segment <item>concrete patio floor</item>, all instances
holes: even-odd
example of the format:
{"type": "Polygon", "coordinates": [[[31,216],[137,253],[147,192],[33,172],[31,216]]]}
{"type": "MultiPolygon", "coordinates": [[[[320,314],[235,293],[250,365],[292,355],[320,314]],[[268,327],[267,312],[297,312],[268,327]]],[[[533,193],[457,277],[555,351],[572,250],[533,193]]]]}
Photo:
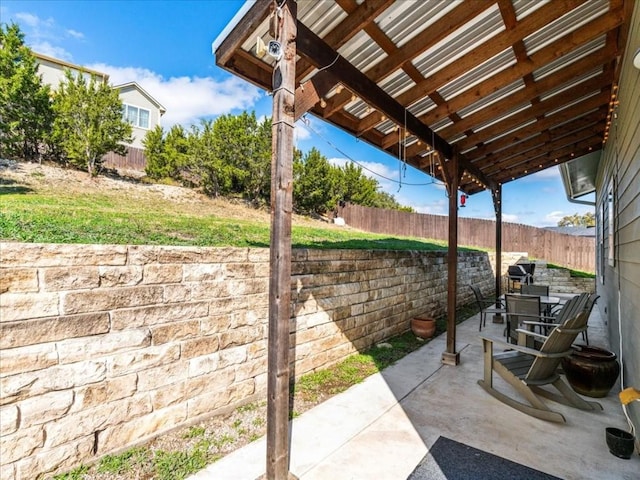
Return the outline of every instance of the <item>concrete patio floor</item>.
{"type": "MultiPolygon", "coordinates": [[[[545,400],[551,408],[562,413],[567,420],[567,424],[557,424],[530,417],[503,404],[486,393],[476,382],[481,378],[483,365],[481,342],[478,337],[478,317],[474,316],[457,327],[457,347],[462,361],[458,367],[441,365],[440,358],[446,344],[446,335],[441,335],[389,368],[306,412],[292,422],[290,471],[302,480],[397,480],[406,480],[437,439],[442,436],[564,479],[621,479],[636,480],[640,478],[640,457],[636,451],[630,460],[620,459],[610,454],[605,442],[605,427],[628,428],[617,394],[620,385],[615,386],[606,398],[598,399],[605,410],[601,412],[586,412],[545,400]]],[[[266,440],[262,438],[236,451],[191,477],[190,480],[254,480],[265,472],[266,440]]],[[[589,340],[592,345],[608,347],[604,324],[596,306],[589,321],[589,340]]],[[[504,325],[489,322],[481,333],[501,338],[504,325]]],[[[509,395],[515,395],[512,389],[494,375],[494,385],[509,395]]],[[[469,478],[492,478],[480,472],[469,472],[469,478]]],[[[433,478],[448,478],[441,472],[434,472],[433,478]]]]}

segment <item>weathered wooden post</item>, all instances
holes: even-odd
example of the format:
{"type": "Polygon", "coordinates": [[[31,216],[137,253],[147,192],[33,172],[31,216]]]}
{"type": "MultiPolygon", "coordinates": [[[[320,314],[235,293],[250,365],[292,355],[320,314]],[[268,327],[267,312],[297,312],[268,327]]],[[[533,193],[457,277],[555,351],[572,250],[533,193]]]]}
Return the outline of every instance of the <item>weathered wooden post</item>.
{"type": "Polygon", "coordinates": [[[269,299],[267,411],[267,455],[266,480],[284,480],[289,478],[289,354],[291,287],[291,234],[294,121],[296,46],[296,27],[297,5],[295,1],[287,0],[273,12],[272,24],[273,34],[281,46],[283,53],[281,58],[277,60],[273,74],[272,153],[270,268],[269,299]]]}
{"type": "MultiPolygon", "coordinates": [[[[500,308],[500,303],[498,298],[501,294],[502,284],[502,277],[501,273],[502,263],[502,195],[501,186],[499,183],[493,191],[492,189],[492,194],[496,218],[495,242],[496,254],[496,273],[495,284],[496,308],[500,308]]],[[[493,320],[494,323],[503,323],[504,321],[500,314],[495,314],[493,320]]]]}
{"type": "Polygon", "coordinates": [[[458,152],[454,150],[452,157],[448,162],[444,162],[443,170],[448,188],[449,200],[449,231],[448,235],[449,239],[448,248],[448,276],[446,350],[442,355],[442,363],[449,365],[458,365],[460,360],[459,352],[456,351],[456,301],[457,293],[458,239],[458,199],[457,192],[459,187],[460,175],[458,152]]]}

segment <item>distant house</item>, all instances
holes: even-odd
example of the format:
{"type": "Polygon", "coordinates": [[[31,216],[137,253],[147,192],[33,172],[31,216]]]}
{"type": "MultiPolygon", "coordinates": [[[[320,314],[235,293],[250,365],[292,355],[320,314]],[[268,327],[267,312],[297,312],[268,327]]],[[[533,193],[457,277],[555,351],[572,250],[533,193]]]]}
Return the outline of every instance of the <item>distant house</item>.
{"type": "Polygon", "coordinates": [[[596,237],[596,230],[595,226],[591,227],[577,226],[563,226],[561,227],[545,227],[545,229],[553,231],[557,233],[567,234],[569,235],[585,237],[596,237]]]}
{"type": "Polygon", "coordinates": [[[135,82],[131,82],[115,86],[113,88],[119,90],[119,95],[124,107],[124,117],[133,127],[133,139],[131,146],[136,148],[143,149],[142,141],[148,131],[161,123],[161,117],[166,111],[164,107],[139,85],[135,82]]]}
{"type": "MultiPolygon", "coordinates": [[[[111,87],[119,91],[119,96],[123,104],[123,117],[133,126],[132,141],[127,144],[129,152],[127,158],[112,154],[107,156],[106,163],[116,167],[126,167],[144,170],[145,164],[142,142],[148,131],[161,124],[161,117],[167,110],[137,83],[134,81],[111,87]]],[[[104,73],[41,54],[33,52],[39,65],[38,70],[42,77],[43,83],[50,85],[55,90],[65,78],[64,70],[68,69],[76,75],[81,74],[88,78],[92,76],[105,83],[109,83],[109,75],[104,73]]]]}

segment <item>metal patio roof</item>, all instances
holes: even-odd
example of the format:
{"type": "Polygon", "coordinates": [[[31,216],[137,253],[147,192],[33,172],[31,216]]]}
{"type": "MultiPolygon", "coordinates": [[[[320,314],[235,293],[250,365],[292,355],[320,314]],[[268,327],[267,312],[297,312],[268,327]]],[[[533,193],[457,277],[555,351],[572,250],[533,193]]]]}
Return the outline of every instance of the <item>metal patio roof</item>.
{"type": "MultiPolygon", "coordinates": [[[[444,181],[441,163],[457,152],[463,174],[459,189],[470,195],[603,148],[616,95],[618,76],[633,6],[633,0],[485,0],[461,1],[425,0],[298,0],[298,18],[296,84],[296,119],[307,111],[444,181]]],[[[247,1],[238,16],[214,44],[217,64],[266,90],[271,90],[274,58],[256,56],[256,37],[269,44],[269,21],[275,2],[268,0],[247,1]]]]}

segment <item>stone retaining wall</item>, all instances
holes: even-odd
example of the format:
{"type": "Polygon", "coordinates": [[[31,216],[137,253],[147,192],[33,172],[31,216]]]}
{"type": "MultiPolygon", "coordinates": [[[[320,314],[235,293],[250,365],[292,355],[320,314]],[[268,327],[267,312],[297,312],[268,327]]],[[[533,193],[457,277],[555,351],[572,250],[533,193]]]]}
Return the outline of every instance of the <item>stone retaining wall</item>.
{"type": "MultiPolygon", "coordinates": [[[[134,445],[161,433],[230,410],[264,395],[266,389],[269,250],[263,249],[0,243],[1,266],[0,273],[0,414],[1,438],[0,479],[34,479],[134,445]]],[[[401,252],[350,250],[294,250],[292,268],[292,370],[296,376],[329,365],[382,340],[407,330],[411,316],[425,312],[435,316],[445,313],[447,268],[445,252],[401,252]]],[[[459,284],[475,283],[486,293],[493,291],[494,275],[487,253],[460,252],[459,284]]],[[[472,301],[470,289],[460,288],[458,304],[472,301]]]]}

